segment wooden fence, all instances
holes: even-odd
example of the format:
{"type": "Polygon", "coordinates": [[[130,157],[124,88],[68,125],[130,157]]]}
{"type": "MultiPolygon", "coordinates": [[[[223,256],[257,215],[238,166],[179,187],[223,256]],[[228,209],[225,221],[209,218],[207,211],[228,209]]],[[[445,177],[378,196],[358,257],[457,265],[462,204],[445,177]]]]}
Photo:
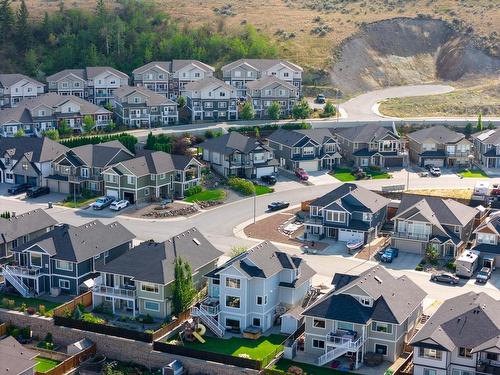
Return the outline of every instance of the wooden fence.
{"type": "Polygon", "coordinates": [[[81,304],[87,307],[92,305],[92,293],[93,292],[89,291],[77,297],[76,297],[70,301],[58,307],[53,310],[54,316],[64,316],[64,313],[67,311],[73,312],[77,306],[77,305],[81,304]]]}
{"type": "Polygon", "coordinates": [[[96,354],[96,345],[92,343],[92,346],[68,358],[57,365],[57,366],[46,372],[41,372],[35,371],[35,375],[63,375],[79,366],[83,361],[96,354]]]}
{"type": "Polygon", "coordinates": [[[7,324],[5,323],[1,323],[0,326],[0,336],[2,336],[6,334],[7,330],[7,324]]]}
{"type": "Polygon", "coordinates": [[[154,332],[153,332],[152,336],[152,340],[154,341],[159,340],[159,339],[175,329],[179,326],[185,321],[191,318],[191,310],[189,309],[185,311],[179,314],[179,315],[176,319],[160,328],[154,332]]]}
{"type": "Polygon", "coordinates": [[[409,375],[413,374],[413,352],[408,355],[408,356],[402,364],[394,371],[393,375],[409,375]]]}

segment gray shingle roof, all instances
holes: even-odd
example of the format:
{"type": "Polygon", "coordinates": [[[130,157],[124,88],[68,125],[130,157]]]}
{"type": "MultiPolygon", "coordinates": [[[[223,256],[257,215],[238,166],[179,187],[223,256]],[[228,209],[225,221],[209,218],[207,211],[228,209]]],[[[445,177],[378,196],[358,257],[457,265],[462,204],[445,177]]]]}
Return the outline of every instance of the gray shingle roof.
{"type": "Polygon", "coordinates": [[[69,149],[65,146],[46,137],[39,138],[31,137],[14,137],[12,138],[0,138],[0,157],[3,157],[5,153],[8,153],[11,159],[18,160],[25,154],[28,160],[34,163],[49,162],[68,151],[69,149]]]}
{"type": "Polygon", "coordinates": [[[251,90],[261,90],[270,86],[276,87],[283,86],[291,90],[298,90],[294,85],[289,83],[274,76],[265,76],[261,78],[247,83],[247,88],[251,90]]]}
{"type": "Polygon", "coordinates": [[[499,341],[500,333],[500,301],[496,300],[484,292],[479,293],[469,292],[445,301],[411,340],[410,344],[417,346],[435,345],[449,351],[457,347],[471,348],[474,352],[493,348],[500,349],[499,341]]]}
{"type": "Polygon", "coordinates": [[[84,164],[84,165],[102,168],[120,161],[124,159],[133,158],[134,156],[126,147],[117,140],[116,140],[98,144],[89,144],[76,147],[70,150],[69,154],[74,153],[84,164]],[[122,157],[118,159],[115,158],[120,151],[122,151],[122,155],[127,155],[127,157],[122,157]]]}
{"type": "Polygon", "coordinates": [[[499,237],[500,235],[500,214],[497,214],[499,215],[489,217],[484,221],[475,229],[474,233],[476,233],[487,230],[492,233],[496,233],[499,237]]]}
{"type": "Polygon", "coordinates": [[[156,67],[158,67],[164,70],[169,73],[171,73],[171,62],[169,61],[153,61],[144,65],[133,70],[132,74],[141,74],[150,69],[156,67]]]}
{"type": "MultiPolygon", "coordinates": [[[[209,77],[196,81],[190,82],[185,86],[185,90],[188,91],[192,91],[201,90],[212,85],[216,85],[218,87],[222,87],[230,91],[234,91],[235,89],[234,87],[229,85],[222,81],[214,77],[209,77]]],[[[228,99],[230,98],[225,98],[228,99]]]]}
{"type": "Polygon", "coordinates": [[[154,152],[144,152],[143,155],[137,157],[120,163],[125,168],[136,176],[142,176],[150,174],[159,174],[171,172],[177,170],[183,170],[192,162],[198,162],[193,157],[184,155],[176,155],[170,154],[160,151],[154,152]]]}
{"type": "Polygon", "coordinates": [[[440,143],[446,144],[447,143],[456,143],[465,138],[464,134],[456,132],[444,126],[440,125],[435,125],[408,134],[408,138],[412,139],[418,142],[418,143],[422,143],[428,139],[432,139],[440,143]]]}
{"type": "Polygon", "coordinates": [[[321,145],[326,141],[334,138],[330,130],[325,128],[311,129],[288,130],[280,128],[272,133],[268,138],[271,141],[291,147],[301,144],[305,142],[304,137],[308,138],[321,145]],[[304,140],[301,142],[299,141],[304,140]]]}
{"type": "Polygon", "coordinates": [[[73,95],[63,96],[53,92],[44,94],[31,99],[22,100],[18,105],[26,108],[31,111],[40,105],[44,105],[55,110],[57,108],[63,104],[69,101],[75,102],[79,105],[80,109],[79,113],[83,115],[100,114],[110,114],[111,112],[101,107],[73,95]]]}
{"type": "Polygon", "coordinates": [[[28,234],[42,230],[42,229],[56,225],[57,221],[41,209],[36,209],[9,219],[0,218],[0,243],[9,242],[28,234]]]}
{"type": "Polygon", "coordinates": [[[0,110],[0,125],[11,123],[30,123],[32,120],[29,111],[23,106],[17,106],[13,108],[7,108],[0,110]]]}
{"type": "Polygon", "coordinates": [[[133,240],[135,236],[117,221],[106,225],[97,220],[95,220],[77,227],[66,224],[56,227],[38,238],[16,248],[14,251],[21,252],[31,247],[36,246],[42,249],[55,259],[64,260],[74,262],[80,262],[133,240]]]}
{"type": "Polygon", "coordinates": [[[391,129],[386,128],[379,124],[372,124],[357,126],[346,128],[338,128],[333,130],[334,133],[344,138],[353,142],[357,142],[368,143],[371,141],[378,140],[384,137],[388,133],[399,138],[399,136],[393,133],[391,129]]]}
{"type": "Polygon", "coordinates": [[[299,66],[286,60],[270,59],[240,59],[230,63],[222,67],[222,71],[230,70],[235,68],[242,64],[246,63],[254,68],[259,71],[263,71],[271,68],[276,65],[280,63],[293,70],[302,72],[304,70],[299,66]]]}
{"type": "Polygon", "coordinates": [[[473,134],[472,137],[477,139],[486,144],[492,144],[496,145],[500,144],[500,128],[496,128],[498,129],[491,129],[493,130],[488,129],[478,133],[473,134]]]}
{"type": "Polygon", "coordinates": [[[41,353],[26,348],[22,345],[12,336],[8,336],[0,340],[0,375],[15,375],[28,373],[27,371],[36,366],[37,362],[34,358],[38,356],[41,353]]]}
{"type": "Polygon", "coordinates": [[[203,70],[206,72],[214,72],[215,70],[216,69],[209,65],[197,60],[172,60],[171,65],[171,72],[173,73],[187,66],[188,65],[192,64],[198,68],[203,70]]]}
{"type": "Polygon", "coordinates": [[[114,91],[114,96],[122,101],[125,101],[125,98],[136,93],[138,93],[147,97],[147,106],[172,105],[177,105],[173,100],[168,99],[163,95],[157,93],[142,86],[124,86],[114,91]]]}
{"type": "Polygon", "coordinates": [[[44,86],[44,84],[40,82],[25,75],[21,74],[13,73],[15,74],[0,74],[0,86],[3,87],[9,87],[17,83],[22,80],[26,80],[38,86],[44,86]]]}
{"type": "Polygon", "coordinates": [[[53,81],[57,81],[71,74],[77,76],[83,80],[92,79],[98,75],[102,73],[107,71],[116,75],[122,79],[129,79],[128,75],[114,68],[110,67],[104,67],[98,66],[100,67],[89,67],[82,69],[65,69],[52,75],[47,77],[47,82],[53,81]]]}
{"type": "Polygon", "coordinates": [[[245,136],[237,132],[231,132],[221,136],[206,140],[197,146],[199,147],[223,154],[225,155],[229,155],[236,151],[246,154],[252,151],[257,147],[261,147],[267,150],[271,149],[270,148],[255,138],[245,136]]]}
{"type": "Polygon", "coordinates": [[[217,260],[223,253],[217,249],[195,228],[192,228],[179,234],[164,242],[159,243],[152,241],[148,241],[144,242],[117,258],[109,262],[105,265],[97,265],[98,270],[103,272],[128,276],[140,281],[150,282],[165,285],[174,281],[175,271],[175,259],[179,257],[189,263],[193,273],[209,263],[217,260]]]}
{"type": "Polygon", "coordinates": [[[64,70],[57,72],[52,75],[51,75],[46,78],[47,82],[56,81],[57,81],[69,75],[73,75],[83,80],[85,80],[85,69],[64,69],[64,70]]]}
{"type": "Polygon", "coordinates": [[[387,271],[383,267],[375,266],[356,277],[343,286],[332,291],[303,312],[304,316],[311,316],[334,320],[339,320],[363,324],[371,320],[399,324],[403,323],[415,310],[422,302],[426,295],[424,291],[406,276],[395,278],[387,271]],[[361,289],[374,300],[373,306],[364,306],[353,297],[348,294],[349,289],[356,286],[361,289]]]}

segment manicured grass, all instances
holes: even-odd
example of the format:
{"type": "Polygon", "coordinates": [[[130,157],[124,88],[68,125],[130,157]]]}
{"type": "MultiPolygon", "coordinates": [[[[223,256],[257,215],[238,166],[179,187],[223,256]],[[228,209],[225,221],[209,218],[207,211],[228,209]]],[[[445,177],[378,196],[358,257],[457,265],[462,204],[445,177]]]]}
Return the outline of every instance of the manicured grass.
{"type": "Polygon", "coordinates": [[[295,366],[301,368],[308,375],[329,375],[342,374],[346,375],[350,373],[343,371],[338,370],[325,367],[318,367],[313,365],[296,362],[286,359],[281,359],[271,368],[284,371],[286,373],[291,366],[295,366]]]}
{"type": "Polygon", "coordinates": [[[35,367],[35,371],[44,373],[52,369],[57,366],[60,362],[61,361],[53,360],[48,358],[40,357],[36,357],[35,360],[38,363],[35,367]]]}
{"type": "Polygon", "coordinates": [[[38,311],[40,305],[44,305],[47,312],[61,305],[60,303],[57,303],[36,298],[26,298],[16,295],[7,294],[3,293],[0,293],[0,307],[5,308],[9,308],[3,305],[4,298],[9,300],[13,300],[15,303],[14,309],[18,311],[23,303],[26,304],[26,307],[32,307],[38,311]]]}
{"type": "Polygon", "coordinates": [[[334,172],[330,174],[337,179],[343,182],[356,181],[356,177],[355,176],[351,174],[351,169],[345,168],[338,168],[334,170],[334,172]]]}
{"type": "Polygon", "coordinates": [[[87,206],[93,203],[97,199],[96,197],[88,199],[86,198],[78,198],[77,197],[76,202],[72,199],[69,201],[62,202],[61,205],[65,207],[74,208],[78,208],[87,206]]]}
{"type": "Polygon", "coordinates": [[[274,192],[274,189],[270,187],[263,185],[257,185],[259,184],[255,185],[255,191],[257,196],[274,192]]]}
{"type": "Polygon", "coordinates": [[[205,190],[201,192],[188,197],[184,199],[186,202],[203,201],[217,201],[224,200],[226,196],[226,193],[221,189],[214,189],[210,190],[205,190]]]}
{"type": "Polygon", "coordinates": [[[207,341],[203,344],[197,341],[191,342],[185,341],[184,346],[192,348],[217,353],[235,356],[238,356],[242,354],[248,355],[251,359],[260,360],[264,360],[269,356],[280,351],[282,347],[281,343],[287,338],[285,336],[273,334],[265,337],[263,336],[256,340],[234,337],[230,339],[220,339],[209,337],[203,337],[207,341]]]}
{"type": "Polygon", "coordinates": [[[387,179],[391,178],[391,175],[389,173],[381,171],[368,170],[367,173],[367,175],[371,175],[372,177],[372,179],[387,179]]]}
{"type": "Polygon", "coordinates": [[[480,170],[463,170],[457,173],[459,175],[465,178],[488,178],[488,176],[484,171],[480,170]]]}

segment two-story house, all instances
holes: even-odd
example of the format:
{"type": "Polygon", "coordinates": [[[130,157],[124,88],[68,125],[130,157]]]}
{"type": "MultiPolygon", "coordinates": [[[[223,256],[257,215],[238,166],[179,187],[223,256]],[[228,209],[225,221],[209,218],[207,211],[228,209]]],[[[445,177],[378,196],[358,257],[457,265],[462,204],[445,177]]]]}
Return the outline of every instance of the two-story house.
{"type": "Polygon", "coordinates": [[[276,319],[292,308],[301,304],[311,288],[311,280],[315,273],[305,262],[302,258],[290,255],[281,251],[269,242],[265,241],[231,259],[223,265],[206,275],[209,281],[208,286],[208,298],[202,302],[192,313],[197,316],[218,336],[223,336],[226,330],[242,332],[249,328],[253,331],[264,332],[272,328],[276,319]]]}
{"type": "Polygon", "coordinates": [[[477,209],[463,204],[451,199],[428,196],[404,194],[399,207],[393,219],[394,223],[394,232],[392,236],[392,245],[402,251],[425,255],[425,251],[429,246],[438,251],[440,257],[454,258],[463,251],[473,231],[474,219],[478,213],[477,209]]]}
{"type": "Polygon", "coordinates": [[[394,362],[403,351],[404,345],[410,341],[423,310],[423,301],[426,295],[424,291],[406,276],[396,278],[379,265],[357,275],[334,275],[334,289],[303,312],[305,318],[304,351],[307,356],[316,356],[315,365],[322,366],[341,357],[348,357],[354,368],[359,369],[368,353],[377,353],[385,360],[394,362]]]}
{"type": "Polygon", "coordinates": [[[37,238],[51,229],[58,223],[42,209],[31,210],[20,215],[16,215],[8,219],[0,218],[0,259],[10,257],[12,254],[12,249],[27,242],[37,238]]]}
{"type": "Polygon", "coordinates": [[[297,98],[301,95],[302,85],[302,75],[303,69],[299,66],[286,60],[266,59],[241,59],[230,63],[222,67],[223,80],[228,84],[236,88],[238,97],[245,97],[248,93],[247,84],[260,78],[268,76],[275,77],[292,85],[296,88],[295,93],[297,98]]]}
{"type": "Polygon", "coordinates": [[[491,215],[474,230],[475,238],[475,244],[473,250],[479,251],[482,257],[495,257],[495,264],[500,265],[500,214],[495,215],[491,215]]]}
{"type": "Polygon", "coordinates": [[[124,86],[128,86],[129,77],[124,73],[117,70],[111,67],[88,67],[83,69],[66,69],[47,77],[48,91],[57,93],[61,95],[73,95],[89,101],[93,103],[101,106],[111,102],[113,98],[115,90],[124,86]]]}
{"type": "Polygon", "coordinates": [[[96,264],[108,262],[129,250],[135,236],[117,221],[106,225],[97,220],[76,227],[66,224],[60,225],[36,238],[13,249],[16,265],[4,265],[3,274],[7,282],[11,285],[24,297],[30,297],[51,292],[51,288],[58,288],[62,294],[79,295],[80,287],[85,281],[95,278],[96,264]]]}
{"type": "Polygon", "coordinates": [[[116,140],[98,144],[89,144],[76,147],[69,150],[53,160],[52,166],[53,172],[47,179],[47,185],[53,191],[67,194],[78,195],[84,191],[88,191],[98,194],[104,194],[104,181],[102,173],[107,168],[120,162],[134,158],[134,154],[129,151],[123,144],[116,140]]]}
{"type": "Polygon", "coordinates": [[[378,231],[385,221],[387,213],[387,208],[390,200],[360,186],[350,183],[345,183],[323,196],[312,201],[309,206],[309,215],[306,219],[305,224],[305,237],[317,237],[321,238],[325,237],[340,241],[361,241],[366,244],[378,236],[378,231]]]}
{"type": "Polygon", "coordinates": [[[170,86],[172,85],[171,61],[153,61],[137,68],[132,71],[133,79],[133,84],[138,87],[144,87],[152,91],[162,95],[168,98],[172,98],[169,96],[170,86]]]}
{"type": "Polygon", "coordinates": [[[176,99],[177,97],[186,95],[186,86],[190,83],[214,77],[215,68],[197,60],[173,60],[171,63],[171,69],[172,77],[169,95],[172,99],[176,99]]]}
{"type": "Polygon", "coordinates": [[[469,292],[446,300],[428,320],[412,339],[410,343],[414,347],[413,364],[413,375],[458,375],[481,374],[498,374],[500,370],[500,302],[484,292],[479,293],[469,292]]]}
{"type": "Polygon", "coordinates": [[[111,306],[113,313],[119,314],[146,315],[163,319],[170,317],[173,313],[172,299],[175,276],[175,262],[179,258],[190,265],[196,290],[201,290],[206,284],[206,279],[202,276],[216,268],[219,257],[224,254],[217,249],[194,227],[163,242],[156,242],[152,240],[143,242],[115,259],[105,263],[101,263],[96,267],[101,274],[93,290],[93,302],[94,306],[103,304],[111,306]]]}
{"type": "Polygon", "coordinates": [[[114,94],[113,106],[118,124],[133,127],[150,127],[156,125],[170,125],[178,122],[178,113],[177,104],[171,100],[160,94],[141,86],[135,87],[127,86],[116,90],[114,94]]]}
{"type": "Polygon", "coordinates": [[[187,102],[186,106],[190,113],[192,121],[215,121],[238,120],[237,96],[235,88],[214,77],[211,77],[193,82],[187,83],[184,87],[187,102]]]}
{"type": "Polygon", "coordinates": [[[408,134],[410,160],[420,166],[432,165],[436,167],[452,167],[470,165],[469,155],[471,155],[472,143],[466,139],[464,134],[453,131],[441,125],[435,125],[408,134]]]}
{"type": "Polygon", "coordinates": [[[274,76],[265,76],[254,81],[248,82],[246,86],[247,99],[251,102],[257,118],[264,118],[268,117],[268,109],[274,101],[280,104],[281,116],[286,117],[291,116],[293,107],[298,99],[297,93],[299,89],[291,83],[282,80],[274,76]]]}
{"type": "Polygon", "coordinates": [[[40,138],[26,137],[0,138],[0,183],[13,183],[18,184],[25,183],[29,183],[34,186],[39,186],[43,185],[43,180],[51,174],[52,168],[51,169],[52,161],[69,150],[67,147],[46,137],[40,138]]]}
{"type": "Polygon", "coordinates": [[[495,129],[489,129],[472,135],[473,143],[474,145],[475,161],[476,162],[485,168],[492,169],[497,171],[500,170],[500,128],[495,129]]]}
{"type": "Polygon", "coordinates": [[[346,128],[340,128],[334,129],[334,134],[340,145],[341,154],[345,159],[360,167],[367,167],[371,166],[382,167],[399,167],[403,166],[407,163],[406,156],[404,152],[404,143],[395,129],[386,128],[378,124],[373,123],[367,125],[357,126],[346,128]]]}
{"type": "Polygon", "coordinates": [[[292,130],[279,129],[274,132],[267,138],[268,144],[274,151],[275,156],[279,161],[280,166],[289,169],[293,170],[297,168],[302,168],[307,171],[316,171],[324,169],[331,169],[340,163],[341,156],[339,146],[332,134],[328,129],[314,129],[292,130]]]}
{"type": "Polygon", "coordinates": [[[277,171],[278,163],[274,156],[272,149],[261,141],[257,139],[245,136],[237,132],[231,132],[221,136],[209,139],[197,146],[203,149],[202,157],[204,161],[208,162],[215,171],[225,177],[234,176],[238,176],[248,178],[259,178],[266,175],[271,175],[277,171]]]}
{"type": "Polygon", "coordinates": [[[119,162],[105,169],[102,173],[104,177],[104,190],[106,195],[128,200],[131,204],[140,203],[154,199],[170,197],[183,197],[186,190],[201,183],[201,163],[191,156],[169,154],[161,151],[154,152],[146,150],[135,158],[119,162]]]}
{"type": "Polygon", "coordinates": [[[62,121],[65,121],[70,128],[74,131],[80,133],[82,132],[83,119],[88,116],[92,118],[96,128],[101,128],[107,126],[111,118],[111,112],[103,108],[86,101],[75,96],[62,96],[55,93],[48,93],[36,97],[32,99],[20,102],[16,108],[10,108],[0,111],[0,135],[7,137],[11,137],[15,135],[18,130],[24,130],[26,135],[32,135],[41,136],[45,130],[57,129],[62,121]]]}
{"type": "Polygon", "coordinates": [[[22,74],[0,74],[0,109],[5,107],[9,108],[16,107],[18,103],[24,99],[30,99],[35,97],[44,93],[45,85],[29,77],[22,74]]]}

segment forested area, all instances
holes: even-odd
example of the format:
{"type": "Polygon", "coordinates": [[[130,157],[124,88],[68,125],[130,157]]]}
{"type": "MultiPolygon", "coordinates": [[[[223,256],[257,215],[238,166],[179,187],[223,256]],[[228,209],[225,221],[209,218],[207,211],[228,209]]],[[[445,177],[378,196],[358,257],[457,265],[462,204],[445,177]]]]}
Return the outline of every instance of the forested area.
{"type": "Polygon", "coordinates": [[[133,69],[151,60],[197,59],[213,65],[217,65],[244,57],[260,58],[265,57],[277,57],[277,48],[267,37],[250,25],[242,25],[239,31],[227,31],[222,22],[216,26],[207,25],[195,27],[178,22],[152,4],[146,1],[122,0],[117,9],[108,9],[104,0],[99,1],[94,12],[89,12],[77,9],[66,9],[62,0],[58,11],[52,14],[46,13],[39,19],[32,15],[23,0],[18,7],[13,5],[12,0],[0,0],[0,73],[21,72],[40,79],[63,69],[102,65],[111,66],[130,74],[133,69]]]}

